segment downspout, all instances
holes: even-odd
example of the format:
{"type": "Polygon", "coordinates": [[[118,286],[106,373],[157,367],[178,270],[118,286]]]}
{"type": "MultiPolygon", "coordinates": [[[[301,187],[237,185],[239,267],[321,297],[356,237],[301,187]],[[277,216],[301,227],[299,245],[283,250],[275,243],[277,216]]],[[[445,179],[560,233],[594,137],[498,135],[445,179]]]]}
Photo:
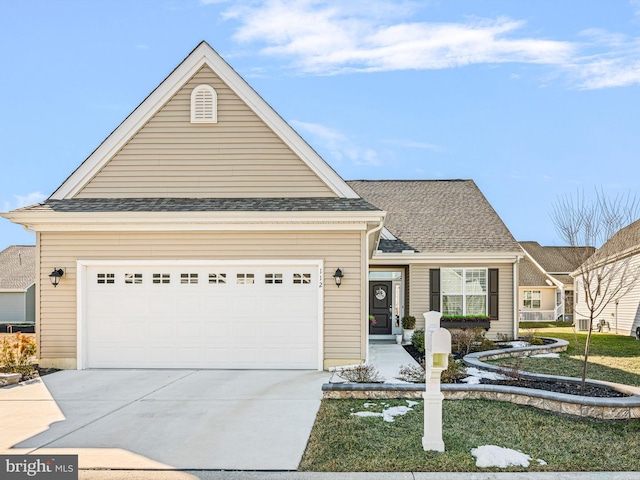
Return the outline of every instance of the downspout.
{"type": "MultiPolygon", "coordinates": [[[[368,309],[369,301],[369,287],[368,283],[369,263],[369,258],[370,235],[379,232],[383,228],[384,224],[384,216],[376,227],[371,230],[367,231],[365,244],[366,252],[366,259],[365,294],[365,309],[368,309]]],[[[365,321],[366,328],[365,333],[366,333],[365,338],[366,347],[365,358],[365,364],[369,358],[369,334],[368,321],[365,321]]],[[[368,316],[365,312],[365,316],[368,317],[368,316]]]]}
{"type": "Polygon", "coordinates": [[[516,260],[513,264],[513,320],[513,336],[514,340],[518,338],[519,329],[518,306],[518,275],[517,277],[518,269],[518,265],[520,261],[521,257],[516,256],[516,260]]]}

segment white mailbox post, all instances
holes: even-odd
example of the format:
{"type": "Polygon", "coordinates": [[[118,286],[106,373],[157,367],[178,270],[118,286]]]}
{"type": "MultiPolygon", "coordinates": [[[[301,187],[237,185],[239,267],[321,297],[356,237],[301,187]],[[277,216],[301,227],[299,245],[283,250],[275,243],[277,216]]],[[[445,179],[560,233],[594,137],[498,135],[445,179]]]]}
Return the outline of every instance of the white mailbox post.
{"type": "Polygon", "coordinates": [[[440,375],[448,366],[448,359],[451,352],[451,335],[449,331],[440,327],[441,313],[432,311],[424,313],[425,323],[425,350],[426,388],[423,394],[424,402],[424,435],[422,439],[424,451],[435,451],[444,452],[445,450],[442,434],[442,401],[444,397],[440,388],[440,375]]]}

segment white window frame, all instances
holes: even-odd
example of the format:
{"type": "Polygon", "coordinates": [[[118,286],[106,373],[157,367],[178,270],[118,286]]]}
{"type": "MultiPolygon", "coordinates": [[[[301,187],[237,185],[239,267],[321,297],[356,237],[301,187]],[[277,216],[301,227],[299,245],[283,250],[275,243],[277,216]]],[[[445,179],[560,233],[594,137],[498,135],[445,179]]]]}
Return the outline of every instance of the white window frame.
{"type": "Polygon", "coordinates": [[[523,290],[523,309],[532,310],[540,310],[542,305],[542,291],[540,290],[528,289],[530,290],[523,290]],[[539,305],[536,307],[532,306],[534,301],[538,301],[539,305]],[[532,295],[537,293],[538,297],[537,299],[532,295]],[[526,301],[531,302],[528,307],[526,301]],[[529,296],[529,298],[526,297],[529,296]]]}
{"type": "Polygon", "coordinates": [[[210,85],[203,84],[195,87],[191,93],[191,123],[217,123],[217,91],[210,85]],[[207,105],[206,103],[210,98],[211,105],[207,105]],[[205,105],[200,104],[204,101],[205,105]],[[206,98],[202,98],[203,94],[206,98]]]}
{"type": "MultiPolygon", "coordinates": [[[[467,311],[467,296],[482,296],[477,293],[467,292],[467,272],[471,270],[479,270],[484,272],[485,278],[485,290],[484,294],[485,300],[484,304],[485,310],[481,315],[488,315],[489,293],[489,281],[488,268],[476,267],[449,267],[440,269],[440,303],[442,310],[444,310],[444,296],[462,296],[462,315],[470,315],[467,311]],[[444,291],[444,272],[447,270],[458,270],[462,271],[462,291],[453,293],[444,291]]],[[[447,315],[447,314],[443,311],[443,315],[447,315]]]]}

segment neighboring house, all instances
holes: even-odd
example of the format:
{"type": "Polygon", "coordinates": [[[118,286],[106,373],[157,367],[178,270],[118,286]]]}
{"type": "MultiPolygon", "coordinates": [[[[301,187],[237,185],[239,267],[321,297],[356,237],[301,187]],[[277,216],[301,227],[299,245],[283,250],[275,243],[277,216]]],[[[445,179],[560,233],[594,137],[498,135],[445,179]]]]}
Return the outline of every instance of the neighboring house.
{"type": "Polygon", "coordinates": [[[36,246],[13,245],[0,252],[0,317],[1,331],[5,331],[7,324],[33,324],[35,320],[35,287],[36,265],[36,246]]]}
{"type": "Polygon", "coordinates": [[[570,274],[589,256],[596,250],[592,247],[567,247],[541,246],[538,242],[528,241],[519,243],[526,254],[520,265],[520,274],[518,287],[519,293],[519,321],[573,321],[574,305],[574,290],[573,279],[570,274]]]}
{"type": "Polygon", "coordinates": [[[4,217],[35,230],[39,272],[39,365],[66,368],[276,368],[320,369],[366,361],[370,334],[389,335],[397,331],[397,318],[410,311],[423,324],[422,313],[445,305],[448,312],[476,312],[484,309],[496,318],[489,333],[513,335],[515,327],[517,262],[522,253],[514,239],[473,182],[346,182],[204,41],[191,53],[45,202],[6,213],[4,217]],[[372,307],[380,321],[369,332],[370,290],[372,307]],[[63,274],[56,288],[51,281],[56,270],[63,274]]]}
{"type": "Polygon", "coordinates": [[[575,307],[577,320],[586,319],[583,329],[588,329],[589,312],[585,304],[583,287],[580,270],[586,267],[592,274],[600,275],[603,279],[598,303],[602,303],[604,307],[600,313],[594,319],[594,329],[601,322],[606,322],[610,331],[630,335],[640,335],[640,268],[640,219],[617,232],[611,239],[598,249],[590,259],[578,269],[572,273],[576,283],[576,302],[575,307]],[[619,285],[624,285],[621,292],[614,292],[619,285]]]}

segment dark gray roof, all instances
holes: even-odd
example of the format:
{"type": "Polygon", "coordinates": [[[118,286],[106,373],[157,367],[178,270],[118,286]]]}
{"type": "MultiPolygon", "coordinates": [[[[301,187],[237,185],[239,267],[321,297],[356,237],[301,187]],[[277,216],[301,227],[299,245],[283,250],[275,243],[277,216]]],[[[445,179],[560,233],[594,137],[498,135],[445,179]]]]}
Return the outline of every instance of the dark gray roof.
{"type": "Polygon", "coordinates": [[[519,242],[523,249],[544,269],[546,273],[569,274],[578,268],[587,258],[593,254],[595,250],[594,247],[542,246],[537,242],[531,241],[519,242]]]}
{"type": "Polygon", "coordinates": [[[611,238],[600,247],[590,261],[596,262],[599,261],[609,261],[617,256],[616,255],[630,249],[635,252],[640,246],[640,219],[639,219],[615,233],[611,238]]]}
{"type": "Polygon", "coordinates": [[[35,282],[36,270],[36,251],[35,246],[17,245],[13,245],[0,252],[0,290],[25,290],[35,282]]]}
{"type": "MultiPolygon", "coordinates": [[[[416,252],[428,253],[433,252],[446,253],[468,252],[472,253],[499,252],[521,252],[520,247],[498,215],[472,180],[400,180],[378,181],[361,180],[347,182],[354,190],[366,200],[377,207],[388,212],[384,223],[388,230],[416,252]]],[[[393,252],[397,250],[390,247],[392,240],[379,243],[384,252],[393,252]]]]}
{"type": "Polygon", "coordinates": [[[301,212],[324,211],[377,211],[378,209],[360,198],[314,198],[113,198],[52,200],[19,209],[25,211],[45,211],[71,213],[94,212],[193,212],[216,211],[248,211],[271,212],[301,212]]]}

